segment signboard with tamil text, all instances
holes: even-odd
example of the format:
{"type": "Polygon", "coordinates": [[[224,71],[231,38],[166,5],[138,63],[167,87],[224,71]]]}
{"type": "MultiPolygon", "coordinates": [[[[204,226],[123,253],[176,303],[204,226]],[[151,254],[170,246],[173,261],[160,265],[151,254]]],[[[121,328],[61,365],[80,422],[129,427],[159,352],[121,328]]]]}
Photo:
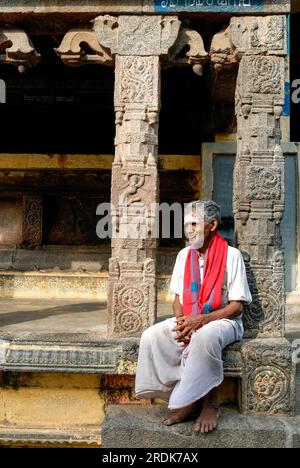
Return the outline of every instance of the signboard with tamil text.
{"type": "MultiPolygon", "coordinates": [[[[155,12],[159,13],[162,12],[178,12],[182,11],[199,12],[216,12],[231,13],[235,12],[244,13],[256,13],[274,10],[274,6],[276,10],[276,2],[272,2],[271,0],[155,0],[155,12]]],[[[282,0],[278,0],[277,5],[279,10],[289,5],[289,2],[282,0]]]]}

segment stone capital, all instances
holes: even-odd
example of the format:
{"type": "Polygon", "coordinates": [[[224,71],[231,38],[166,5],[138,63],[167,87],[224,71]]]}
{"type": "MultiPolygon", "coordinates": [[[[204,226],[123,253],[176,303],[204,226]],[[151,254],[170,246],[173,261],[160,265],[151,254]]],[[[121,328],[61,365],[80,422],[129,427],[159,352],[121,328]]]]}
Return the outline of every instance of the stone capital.
{"type": "Polygon", "coordinates": [[[287,18],[284,14],[274,16],[246,16],[232,17],[230,21],[230,25],[225,29],[215,34],[211,43],[210,52],[211,61],[217,71],[227,66],[231,66],[238,62],[245,56],[272,56],[283,57],[287,55],[288,40],[287,27],[287,18]]]}
{"type": "Polygon", "coordinates": [[[122,15],[115,17],[108,15],[96,17],[93,23],[98,41],[103,47],[109,49],[112,54],[136,56],[167,55],[170,48],[174,45],[179,33],[181,23],[176,16],[138,16],[122,15]]]}
{"type": "Polygon", "coordinates": [[[233,47],[237,49],[239,56],[248,55],[254,55],[258,54],[284,56],[287,54],[287,43],[288,39],[287,30],[287,18],[283,15],[275,15],[277,16],[247,17],[233,17],[230,22],[230,36],[233,47]]]}

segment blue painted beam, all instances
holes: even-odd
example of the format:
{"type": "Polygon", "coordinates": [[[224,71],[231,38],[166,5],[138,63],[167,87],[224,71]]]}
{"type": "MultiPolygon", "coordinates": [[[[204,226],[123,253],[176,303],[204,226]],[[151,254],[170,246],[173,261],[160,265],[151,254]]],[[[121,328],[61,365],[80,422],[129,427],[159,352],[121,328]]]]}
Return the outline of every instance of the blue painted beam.
{"type": "Polygon", "coordinates": [[[266,6],[270,2],[267,0],[155,0],[155,12],[159,13],[168,12],[190,11],[191,12],[205,12],[232,13],[236,12],[247,13],[263,12],[266,6]]]}

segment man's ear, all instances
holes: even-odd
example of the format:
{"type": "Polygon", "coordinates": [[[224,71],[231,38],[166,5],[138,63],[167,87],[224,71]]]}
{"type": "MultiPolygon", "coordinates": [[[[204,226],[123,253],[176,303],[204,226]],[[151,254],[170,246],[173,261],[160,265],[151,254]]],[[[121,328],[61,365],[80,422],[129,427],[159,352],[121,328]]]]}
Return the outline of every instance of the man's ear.
{"type": "Polygon", "coordinates": [[[217,229],[219,224],[217,220],[213,220],[211,223],[211,232],[215,232],[217,229]]]}

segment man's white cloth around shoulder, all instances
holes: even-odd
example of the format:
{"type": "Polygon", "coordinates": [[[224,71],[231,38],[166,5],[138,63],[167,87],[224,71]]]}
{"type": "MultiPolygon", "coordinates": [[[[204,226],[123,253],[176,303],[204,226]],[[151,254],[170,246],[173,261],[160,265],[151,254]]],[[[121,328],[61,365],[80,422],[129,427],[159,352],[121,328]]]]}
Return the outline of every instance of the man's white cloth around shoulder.
{"type": "MultiPolygon", "coordinates": [[[[242,254],[239,250],[233,247],[229,246],[228,251],[225,274],[222,289],[222,306],[224,307],[231,301],[239,301],[243,302],[247,305],[251,304],[252,298],[247,279],[246,270],[242,254]]],[[[170,284],[170,290],[175,294],[179,295],[181,304],[183,304],[184,273],[185,269],[185,265],[189,247],[186,247],[179,252],[177,257],[170,284]]],[[[203,274],[204,260],[199,258],[201,281],[203,281],[203,274]]],[[[241,316],[236,319],[239,323],[241,316]]]]}

